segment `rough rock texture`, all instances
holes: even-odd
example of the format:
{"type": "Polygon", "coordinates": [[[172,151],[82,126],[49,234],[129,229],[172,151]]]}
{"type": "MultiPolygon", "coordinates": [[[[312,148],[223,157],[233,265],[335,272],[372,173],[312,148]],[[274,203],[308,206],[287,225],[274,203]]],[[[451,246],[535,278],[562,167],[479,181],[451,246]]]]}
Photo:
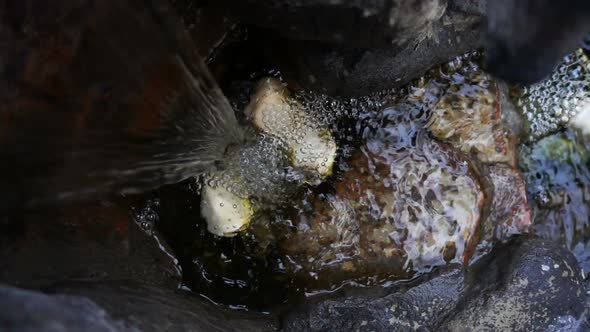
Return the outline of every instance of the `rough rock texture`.
{"type": "Polygon", "coordinates": [[[417,134],[415,139],[416,145],[399,143],[407,137],[387,138],[388,134],[395,137],[394,131],[404,132],[404,127],[384,127],[376,139],[369,140],[359,153],[351,158],[350,165],[351,169],[339,175],[339,180],[335,185],[336,193],[304,198],[312,205],[308,213],[302,212],[292,219],[298,231],[285,235],[286,239],[281,245],[281,249],[308,272],[334,283],[340,278],[393,277],[408,278],[415,272],[434,266],[444,265],[448,262],[460,263],[469,259],[471,240],[478,227],[483,198],[480,186],[467,161],[448,147],[417,134]]]}
{"type": "Polygon", "coordinates": [[[400,45],[411,39],[428,33],[431,23],[441,17],[447,5],[447,0],[387,0],[365,1],[360,0],[346,1],[320,0],[277,0],[273,1],[259,0],[224,0],[235,16],[249,23],[276,30],[282,35],[292,39],[309,40],[317,40],[369,46],[382,45],[400,45]]]}
{"type": "Polygon", "coordinates": [[[26,332],[43,331],[50,332],[83,331],[95,332],[104,331],[112,332],[123,331],[129,331],[134,332],[139,331],[136,327],[114,319],[99,306],[85,297],[62,295],[49,296],[41,293],[0,285],[0,329],[9,332],[26,332]]]}
{"type": "Polygon", "coordinates": [[[173,290],[150,286],[133,281],[129,282],[90,283],[82,282],[78,283],[56,284],[46,290],[52,293],[75,295],[87,297],[99,305],[115,319],[137,327],[142,331],[267,331],[276,330],[276,322],[273,316],[227,309],[216,306],[192,293],[181,290],[173,290]]]}
{"type": "Polygon", "coordinates": [[[371,49],[355,47],[349,43],[345,45],[334,45],[310,41],[290,42],[285,45],[292,58],[290,64],[282,68],[286,76],[296,77],[303,87],[332,95],[338,95],[346,97],[366,95],[382,90],[399,87],[422,75],[431,67],[446,62],[459,55],[480,48],[481,25],[482,21],[481,16],[469,14],[463,12],[448,10],[443,17],[434,23],[431,32],[409,40],[405,44],[371,49]]]}
{"type": "Polygon", "coordinates": [[[396,293],[378,299],[361,296],[352,296],[322,301],[302,310],[291,313],[284,321],[283,331],[329,331],[333,330],[352,331],[384,331],[388,330],[405,331],[419,330],[424,331],[436,328],[438,322],[457,305],[463,285],[463,274],[458,270],[452,270],[407,291],[396,293]]]}
{"type": "Polygon", "coordinates": [[[50,289],[50,293],[57,293],[52,295],[10,287],[0,286],[0,328],[4,331],[48,331],[52,332],[71,331],[175,331],[265,331],[277,330],[270,316],[227,311],[214,307],[209,303],[181,291],[171,291],[131,282],[118,282],[116,283],[80,283],[56,285],[50,289]]]}
{"type": "Polygon", "coordinates": [[[584,310],[585,292],[579,268],[572,254],[565,248],[544,240],[532,240],[513,247],[498,246],[495,256],[491,263],[483,263],[471,281],[474,288],[470,290],[472,294],[464,300],[454,315],[442,325],[450,330],[456,330],[468,326],[476,331],[493,330],[527,331],[544,329],[556,324],[564,317],[579,318],[584,310]]]}
{"type": "Polygon", "coordinates": [[[488,177],[493,188],[493,195],[487,227],[492,227],[493,231],[490,232],[495,239],[504,240],[515,234],[520,234],[529,231],[531,224],[531,212],[528,203],[525,180],[522,173],[516,168],[502,164],[486,165],[484,170],[488,173],[488,177]]]}
{"type": "Polygon", "coordinates": [[[492,74],[514,83],[530,84],[538,81],[549,75],[561,58],[575,49],[590,31],[590,2],[583,0],[565,0],[561,2],[550,0],[496,0],[487,2],[486,66],[492,74]],[[539,52],[540,48],[545,51],[539,52]]]}
{"type": "Polygon", "coordinates": [[[573,246],[577,240],[582,239],[588,235],[590,230],[590,223],[589,219],[590,211],[590,170],[588,166],[590,155],[588,148],[588,138],[570,129],[542,139],[533,145],[520,147],[519,164],[525,176],[528,185],[527,190],[534,216],[533,231],[540,236],[552,238],[562,238],[569,246],[573,246]]]}
{"type": "Polygon", "coordinates": [[[380,330],[413,331],[449,330],[458,331],[468,329],[488,331],[504,330],[519,331],[541,330],[579,319],[584,309],[585,294],[578,266],[570,252],[555,244],[534,239],[519,239],[498,248],[490,259],[467,274],[456,271],[447,272],[406,291],[397,291],[384,297],[345,296],[321,301],[307,306],[285,317],[283,325],[284,331],[325,331],[334,329],[367,331],[380,330]]]}

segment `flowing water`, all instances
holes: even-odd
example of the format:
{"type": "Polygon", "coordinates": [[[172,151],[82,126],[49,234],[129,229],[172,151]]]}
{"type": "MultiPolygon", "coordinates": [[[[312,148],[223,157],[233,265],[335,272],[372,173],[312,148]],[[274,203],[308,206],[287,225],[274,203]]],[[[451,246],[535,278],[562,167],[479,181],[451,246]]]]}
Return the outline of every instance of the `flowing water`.
{"type": "MultiPolygon", "coordinates": [[[[544,236],[564,234],[570,243],[572,237],[561,231],[556,220],[542,217],[541,211],[551,206],[539,207],[531,173],[540,168],[546,171],[552,167],[535,142],[517,148],[517,137],[526,137],[525,121],[519,121],[518,99],[513,103],[509,97],[525,99],[527,92],[516,94],[484,73],[479,66],[480,55],[474,52],[432,70],[406,88],[348,100],[301,91],[288,96],[288,104],[303,108],[307,115],[296,118],[297,131],[286,121],[283,130],[304,142],[314,131],[328,131],[338,145],[337,160],[330,176],[321,182],[310,181],[305,171],[292,167],[288,138],[246,128],[247,143],[232,146],[225,155],[221,171],[157,190],[147,203],[138,202],[137,211],[151,211],[156,216],[155,229],[164,236],[178,260],[185,286],[215,302],[238,308],[267,309],[284,303],[291,304],[307,296],[333,291],[342,287],[386,285],[414,278],[437,267],[468,264],[488,252],[494,242],[522,232],[530,231],[544,236]],[[255,205],[254,218],[246,229],[233,238],[219,237],[207,232],[207,221],[200,216],[200,192],[204,186],[221,186],[255,205]],[[532,162],[522,161],[530,154],[532,162]],[[517,158],[524,173],[517,166],[517,158]]],[[[536,186],[580,188],[582,197],[586,184],[581,165],[544,178],[563,182],[554,186],[545,182],[536,186]]],[[[563,219],[562,224],[584,229],[583,210],[580,216],[563,219]]],[[[233,100],[238,117],[248,103],[248,98],[233,100]]],[[[263,74],[250,75],[243,86],[254,87],[263,74]]],[[[562,162],[580,161],[577,151],[562,158],[562,162]]],[[[255,95],[251,87],[245,95],[255,95]]],[[[146,217],[137,220],[145,224],[146,217]]],[[[314,146],[302,144],[303,149],[314,146]]]]}

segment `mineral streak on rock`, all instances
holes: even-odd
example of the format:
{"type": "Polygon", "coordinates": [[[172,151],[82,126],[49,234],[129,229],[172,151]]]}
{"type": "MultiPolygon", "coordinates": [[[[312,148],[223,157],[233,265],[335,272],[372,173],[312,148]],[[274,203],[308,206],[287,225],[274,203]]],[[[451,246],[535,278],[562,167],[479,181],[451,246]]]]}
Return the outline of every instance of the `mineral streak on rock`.
{"type": "Polygon", "coordinates": [[[515,234],[520,234],[528,231],[531,225],[531,212],[528,203],[526,189],[526,183],[522,174],[518,169],[501,164],[487,166],[488,173],[494,186],[494,196],[492,202],[491,212],[489,218],[491,226],[494,228],[494,234],[495,238],[504,240],[515,234]]]}

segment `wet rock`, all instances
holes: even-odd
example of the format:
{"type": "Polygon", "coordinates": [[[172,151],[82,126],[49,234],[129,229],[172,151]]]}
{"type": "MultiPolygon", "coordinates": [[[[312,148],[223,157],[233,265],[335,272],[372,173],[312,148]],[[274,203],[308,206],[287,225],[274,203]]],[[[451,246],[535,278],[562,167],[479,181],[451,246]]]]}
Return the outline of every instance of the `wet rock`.
{"type": "Polygon", "coordinates": [[[50,293],[83,296],[98,304],[115,319],[137,327],[142,331],[161,331],[161,329],[183,331],[209,331],[213,330],[228,331],[273,331],[277,329],[276,317],[269,315],[228,309],[213,305],[212,303],[183,290],[160,288],[134,281],[118,281],[114,282],[97,283],[87,282],[58,283],[44,290],[50,293]]]}
{"type": "Polygon", "coordinates": [[[497,164],[484,167],[493,188],[493,197],[487,223],[483,227],[491,227],[494,229],[485,233],[492,236],[485,240],[505,240],[516,234],[520,234],[528,232],[532,224],[531,212],[528,203],[525,180],[522,173],[517,169],[507,165],[497,164]]]}
{"type": "Polygon", "coordinates": [[[570,252],[556,244],[534,239],[520,239],[496,248],[484,263],[465,275],[459,271],[442,272],[434,278],[408,290],[399,289],[386,296],[344,296],[320,301],[306,306],[286,316],[283,321],[284,331],[298,331],[302,330],[321,331],[339,328],[365,331],[380,330],[414,331],[449,330],[505,330],[518,331],[541,330],[557,326],[570,318],[578,320],[584,310],[584,289],[576,262],[570,252]]]}
{"type": "Polygon", "coordinates": [[[487,1],[486,68],[497,77],[510,82],[527,85],[535,83],[547,77],[559,62],[561,58],[576,48],[590,31],[590,7],[586,1],[580,0],[568,0],[562,4],[549,0],[496,0],[498,1],[487,1]],[[539,49],[548,50],[540,53],[539,49]]]}
{"type": "Polygon", "coordinates": [[[112,318],[105,310],[89,299],[80,296],[60,295],[49,296],[42,293],[5,286],[0,286],[0,328],[5,331],[21,331],[25,332],[42,331],[54,332],[69,331],[139,331],[136,326],[112,318]]]}
{"type": "Polygon", "coordinates": [[[399,45],[411,39],[428,34],[431,28],[432,22],[440,18],[447,5],[447,0],[397,0],[391,1],[379,0],[370,2],[357,0],[347,1],[316,0],[312,1],[290,0],[282,0],[270,2],[262,0],[226,0],[225,4],[230,8],[235,16],[249,23],[276,30],[284,36],[292,39],[309,40],[317,40],[369,46],[382,45],[399,45]]]}
{"type": "MultiPolygon", "coordinates": [[[[433,24],[432,30],[427,34],[408,40],[404,45],[375,48],[359,48],[349,44],[341,46],[310,41],[279,43],[281,50],[287,49],[291,57],[278,65],[286,77],[290,77],[304,88],[331,95],[347,97],[356,97],[373,93],[377,91],[400,87],[421,76],[429,69],[467,52],[480,48],[480,31],[481,17],[454,11],[447,11],[444,16],[433,24]]],[[[280,59],[282,55],[271,53],[271,58],[280,59]]],[[[277,44],[273,43],[275,49],[277,44]]]]}
{"type": "Polygon", "coordinates": [[[503,127],[501,110],[498,95],[498,88],[492,78],[488,75],[476,64],[475,59],[466,58],[457,60],[443,67],[441,77],[423,82],[414,88],[423,89],[420,93],[427,94],[440,89],[441,98],[432,106],[433,114],[429,127],[430,132],[437,138],[452,145],[466,154],[473,154],[476,159],[484,163],[504,163],[514,166],[516,158],[514,144],[510,141],[510,137],[503,127]]]}
{"type": "MultiPolygon", "coordinates": [[[[590,274],[590,241],[580,241],[573,247],[572,251],[577,259],[578,263],[586,276],[586,280],[590,274]]],[[[586,283],[589,281],[587,279],[586,283]]]]}
{"type": "Polygon", "coordinates": [[[541,240],[525,241],[509,249],[501,246],[497,248],[495,260],[490,264],[486,264],[472,282],[474,286],[485,290],[480,294],[474,293],[462,304],[461,309],[443,324],[443,329],[456,330],[468,326],[474,330],[504,330],[519,331],[542,330],[557,324],[566,317],[578,319],[584,310],[585,292],[580,274],[580,270],[572,254],[563,247],[541,240]]]}
{"type": "Polygon", "coordinates": [[[485,16],[486,12],[486,4],[484,1],[476,0],[451,0],[448,5],[448,9],[475,15],[485,16]]]}
{"type": "Polygon", "coordinates": [[[534,218],[532,230],[540,236],[552,238],[561,238],[569,246],[575,245],[576,240],[582,238],[588,234],[590,208],[588,204],[590,197],[590,173],[588,169],[588,163],[589,159],[587,138],[571,130],[547,137],[530,146],[522,146],[519,155],[519,163],[527,182],[527,194],[530,200],[534,218]]]}
{"type": "Polygon", "coordinates": [[[313,114],[308,114],[301,104],[294,100],[284,84],[277,79],[265,78],[259,83],[250,103],[244,111],[250,121],[263,133],[276,137],[285,143],[289,151],[290,162],[293,167],[304,170],[321,182],[322,178],[330,175],[337,155],[337,146],[329,129],[322,126],[313,114]]]}
{"type": "Polygon", "coordinates": [[[301,331],[305,330],[318,331],[338,330],[377,331],[393,330],[398,331],[429,331],[436,328],[445,316],[457,306],[463,286],[463,273],[458,270],[452,270],[406,291],[395,292],[381,298],[374,298],[367,296],[348,296],[319,302],[289,314],[283,321],[283,331],[301,331]]]}
{"type": "Polygon", "coordinates": [[[167,254],[165,243],[158,243],[158,238],[152,231],[153,223],[157,223],[157,215],[148,207],[141,209],[141,218],[136,219],[137,223],[131,218],[129,205],[120,202],[116,204],[86,203],[59,209],[44,209],[33,212],[24,212],[17,218],[4,218],[0,224],[0,259],[2,266],[0,273],[0,282],[27,288],[41,288],[60,280],[80,279],[98,281],[128,279],[134,279],[158,286],[175,288],[180,280],[180,273],[177,269],[175,260],[167,254]]]}
{"type": "Polygon", "coordinates": [[[214,1],[184,0],[168,0],[176,11],[190,34],[198,50],[200,55],[207,59],[213,58],[218,47],[225,43],[231,43],[234,31],[237,29],[238,21],[229,14],[228,9],[214,1]]]}
{"type": "MultiPolygon", "coordinates": [[[[201,113],[197,122],[193,117],[196,109],[204,110],[212,104],[225,111],[210,114],[231,114],[231,107],[223,97],[199,56],[193,43],[172,9],[162,0],[134,3],[83,1],[63,1],[54,7],[37,0],[28,0],[17,5],[4,6],[0,11],[0,38],[10,51],[0,61],[0,85],[6,87],[0,99],[0,113],[3,120],[0,129],[1,182],[5,184],[5,189],[0,195],[0,209],[11,209],[49,200],[72,200],[124,191],[135,192],[166,183],[174,183],[195,174],[196,169],[180,171],[179,160],[190,157],[199,147],[187,148],[188,142],[202,142],[203,137],[231,137],[235,129],[229,117],[221,136],[216,126],[205,125],[201,113]],[[207,135],[196,134],[194,141],[185,135],[199,132],[199,126],[206,126],[207,135]],[[195,79],[205,86],[207,93],[202,95],[194,85],[195,79]]],[[[196,161],[192,167],[203,164],[196,161]]]]}
{"type": "Polygon", "coordinates": [[[415,272],[451,262],[462,262],[469,258],[472,237],[478,227],[483,198],[479,183],[466,160],[449,148],[428,138],[420,126],[420,118],[415,123],[403,122],[404,109],[385,109],[381,127],[368,134],[366,145],[361,146],[361,151],[353,156],[347,166],[348,170],[339,175],[334,194],[306,197],[311,206],[292,220],[297,230],[286,237],[280,246],[291,261],[304,268],[300,273],[310,273],[318,279],[335,283],[337,279],[376,277],[380,279],[386,277],[407,278],[415,272]]]}
{"type": "Polygon", "coordinates": [[[199,298],[195,298],[183,292],[168,290],[133,282],[96,283],[87,282],[54,285],[47,290],[51,295],[4,286],[0,286],[0,309],[0,328],[7,331],[149,331],[173,330],[186,331],[221,330],[226,331],[269,331],[276,330],[276,324],[271,317],[261,315],[227,311],[217,308],[199,298]]]}

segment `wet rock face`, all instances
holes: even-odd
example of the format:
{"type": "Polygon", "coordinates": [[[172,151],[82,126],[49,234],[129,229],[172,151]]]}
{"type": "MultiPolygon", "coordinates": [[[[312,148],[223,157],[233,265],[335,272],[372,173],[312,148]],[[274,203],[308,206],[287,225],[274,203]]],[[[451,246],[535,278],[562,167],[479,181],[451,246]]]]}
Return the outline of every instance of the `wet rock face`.
{"type": "Polygon", "coordinates": [[[448,262],[463,262],[468,252],[467,248],[478,224],[483,200],[483,193],[466,160],[447,147],[428,138],[421,132],[407,123],[396,123],[391,117],[392,124],[375,131],[375,137],[367,142],[349,163],[350,170],[340,175],[333,194],[312,199],[311,212],[298,215],[294,222],[298,232],[289,236],[282,246],[286,253],[313,273],[320,274],[330,271],[341,276],[359,276],[375,274],[383,276],[407,277],[416,271],[448,262]],[[305,257],[314,257],[311,262],[305,257]]]}
{"type": "Polygon", "coordinates": [[[448,143],[466,154],[473,154],[476,159],[485,164],[496,163],[515,164],[515,151],[509,136],[504,132],[502,122],[502,115],[498,99],[498,89],[493,79],[469,59],[465,59],[465,63],[457,62],[451,62],[443,67],[443,73],[439,79],[428,84],[433,85],[441,83],[442,96],[432,107],[433,115],[428,127],[433,136],[440,140],[448,143]]]}
{"type": "Polygon", "coordinates": [[[488,1],[487,6],[486,68],[492,73],[498,77],[513,83],[530,84],[537,82],[549,75],[561,58],[573,50],[590,31],[590,4],[583,0],[569,0],[559,3],[549,0],[501,0],[497,1],[488,1]],[[548,51],[539,53],[540,49],[548,51]]]}
{"type": "MultiPolygon", "coordinates": [[[[223,267],[202,259],[198,250],[174,248],[183,252],[183,271],[198,270],[191,275],[214,274],[222,280],[225,268],[243,283],[242,289],[260,289],[262,280],[252,263],[246,263],[252,273],[245,275],[238,266],[238,260],[255,258],[274,268],[273,273],[262,272],[270,278],[288,279],[291,289],[310,292],[341,286],[349,281],[374,286],[386,280],[405,279],[422,274],[433,267],[455,263],[466,265],[488,251],[493,242],[527,231],[531,221],[523,176],[515,166],[515,141],[503,118],[502,109],[506,97],[493,79],[481,70],[478,53],[470,53],[431,71],[402,90],[387,91],[358,99],[338,99],[306,92],[297,93],[287,109],[267,109],[268,115],[284,113],[295,105],[306,116],[292,120],[330,131],[340,146],[333,174],[318,187],[306,187],[280,180],[289,174],[282,171],[288,164],[273,162],[275,156],[284,155],[286,151],[262,150],[258,153],[246,148],[244,157],[254,162],[244,169],[251,170],[248,177],[257,188],[248,187],[249,196],[260,198],[261,203],[251,224],[233,242],[225,242],[223,267]],[[276,172],[279,178],[267,177],[261,170],[276,172]],[[296,187],[288,196],[281,193],[296,187]],[[258,164],[265,155],[267,162],[258,164]]],[[[293,124],[279,117],[269,123],[284,126],[286,131],[265,134],[272,147],[272,135],[285,135],[293,124]]],[[[219,180],[229,188],[240,184],[231,176],[219,180]]],[[[199,246],[219,246],[218,240],[207,238],[199,246]]],[[[240,161],[234,170],[241,172],[245,164],[240,161]]],[[[196,277],[189,285],[201,289],[196,277]]],[[[302,135],[301,146],[307,146],[307,136],[302,135]]],[[[307,125],[293,131],[299,135],[307,125]]],[[[281,101],[269,105],[282,105],[281,101]]]]}
{"type": "Polygon", "coordinates": [[[311,304],[285,317],[283,323],[285,331],[296,331],[305,330],[318,331],[342,328],[364,331],[381,330],[415,331],[446,330],[464,330],[466,326],[477,330],[506,330],[517,331],[544,330],[568,320],[577,321],[584,310],[584,290],[578,266],[570,252],[560,246],[539,240],[519,240],[497,249],[481,268],[464,276],[460,271],[444,272],[434,278],[406,291],[399,290],[383,297],[359,296],[346,296],[311,304]]]}
{"type": "Polygon", "coordinates": [[[300,331],[304,330],[319,331],[333,330],[378,331],[390,330],[403,331],[428,331],[437,327],[437,323],[457,305],[463,285],[463,276],[460,271],[454,270],[442,274],[431,281],[428,281],[405,292],[397,292],[379,299],[368,296],[350,296],[323,301],[289,314],[284,320],[284,331],[300,331]]]}
{"type": "Polygon", "coordinates": [[[49,331],[53,332],[70,331],[159,331],[163,329],[181,331],[201,331],[215,329],[223,331],[276,331],[276,322],[272,319],[254,314],[224,311],[188,294],[133,282],[112,282],[108,283],[90,282],[58,283],[45,290],[48,294],[0,285],[0,328],[5,331],[49,331]]]}
{"type": "Polygon", "coordinates": [[[311,1],[293,0],[280,0],[271,2],[263,0],[225,0],[226,5],[232,9],[233,14],[246,22],[279,31],[280,34],[291,39],[308,40],[317,40],[367,46],[400,45],[415,37],[426,35],[431,27],[432,22],[440,18],[447,5],[447,0],[392,0],[362,1],[358,0],[348,1],[316,0],[311,1]]]}
{"type": "Polygon", "coordinates": [[[519,162],[528,183],[527,193],[530,198],[535,218],[533,231],[543,237],[562,238],[568,246],[573,246],[575,242],[588,234],[589,226],[588,216],[590,212],[588,205],[590,198],[590,173],[588,169],[588,162],[589,158],[587,137],[570,129],[561,133],[547,137],[530,146],[523,146],[519,154],[519,162]]]}
{"type": "Polygon", "coordinates": [[[423,75],[429,68],[446,62],[464,53],[475,50],[481,46],[480,42],[482,17],[456,10],[447,10],[445,14],[433,24],[429,33],[409,39],[405,44],[384,46],[379,48],[360,48],[351,43],[344,45],[334,45],[320,42],[306,41],[294,41],[284,45],[294,57],[286,65],[280,66],[286,75],[296,78],[305,88],[332,95],[347,97],[356,97],[373,93],[377,91],[404,86],[412,80],[423,75]]]}
{"type": "MultiPolygon", "coordinates": [[[[498,330],[525,331],[544,329],[560,323],[563,318],[571,317],[578,320],[584,309],[585,293],[579,268],[572,254],[566,248],[540,240],[526,242],[516,247],[509,253],[498,252],[499,256],[509,260],[495,264],[506,264],[506,267],[492,266],[481,271],[483,278],[473,282],[480,287],[488,287],[491,281],[493,286],[492,290],[469,298],[463,309],[442,325],[452,330],[466,326],[470,326],[477,330],[493,329],[498,330]],[[500,281],[484,276],[496,274],[497,273],[506,284],[502,285],[500,281]]],[[[508,250],[504,246],[497,250],[508,250]]]]}
{"type": "Polygon", "coordinates": [[[490,165],[485,167],[494,190],[490,213],[486,227],[493,228],[492,234],[495,239],[506,239],[515,234],[521,234],[530,230],[532,221],[526,189],[527,188],[524,176],[517,168],[506,165],[498,164],[496,165],[490,165]]]}
{"type": "Polygon", "coordinates": [[[0,327],[5,330],[32,331],[49,331],[56,332],[76,330],[83,331],[139,331],[136,327],[114,319],[99,306],[85,297],[63,295],[59,296],[49,296],[41,293],[5,286],[0,286],[0,327]],[[23,308],[15,311],[15,308],[23,308]]]}

